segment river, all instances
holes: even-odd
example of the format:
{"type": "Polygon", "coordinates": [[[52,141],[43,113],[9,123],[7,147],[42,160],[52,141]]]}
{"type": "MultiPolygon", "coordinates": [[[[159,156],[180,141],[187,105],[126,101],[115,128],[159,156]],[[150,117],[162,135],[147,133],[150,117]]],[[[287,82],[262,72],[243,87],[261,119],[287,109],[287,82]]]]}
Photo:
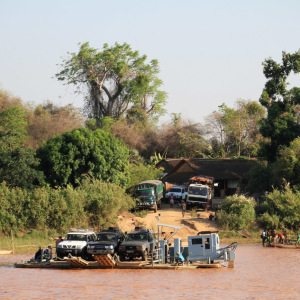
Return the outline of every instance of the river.
{"type": "Polygon", "coordinates": [[[64,270],[42,269],[16,269],[10,263],[27,259],[32,256],[16,255],[0,256],[0,299],[130,299],[242,299],[300,299],[300,249],[265,248],[259,245],[238,246],[236,253],[235,269],[224,268],[214,269],[180,270],[64,270]]]}

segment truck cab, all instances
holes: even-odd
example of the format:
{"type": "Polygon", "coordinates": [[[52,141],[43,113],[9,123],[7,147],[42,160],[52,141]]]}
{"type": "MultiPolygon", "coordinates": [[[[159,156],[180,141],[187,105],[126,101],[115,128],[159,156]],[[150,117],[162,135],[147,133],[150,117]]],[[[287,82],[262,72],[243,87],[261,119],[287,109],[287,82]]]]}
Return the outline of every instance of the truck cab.
{"type": "Polygon", "coordinates": [[[198,184],[191,184],[188,188],[187,203],[186,201],[187,208],[195,207],[205,207],[206,203],[211,200],[211,191],[209,186],[208,185],[198,184]]]}
{"type": "Polygon", "coordinates": [[[157,213],[157,209],[161,207],[161,201],[163,197],[163,184],[161,181],[157,180],[147,180],[149,181],[144,181],[139,183],[135,188],[134,197],[138,199],[136,206],[136,209],[145,209],[152,210],[157,213]]]}
{"type": "Polygon", "coordinates": [[[157,210],[156,197],[153,189],[142,189],[140,190],[136,190],[135,193],[135,198],[139,199],[139,200],[136,205],[136,208],[139,209],[149,209],[154,210],[155,213],[157,210]]]}

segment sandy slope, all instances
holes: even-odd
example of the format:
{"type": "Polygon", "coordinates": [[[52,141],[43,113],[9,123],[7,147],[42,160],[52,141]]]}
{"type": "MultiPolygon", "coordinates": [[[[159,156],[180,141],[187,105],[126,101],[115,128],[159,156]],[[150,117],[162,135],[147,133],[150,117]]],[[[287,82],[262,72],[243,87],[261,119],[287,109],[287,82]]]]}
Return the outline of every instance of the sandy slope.
{"type": "MultiPolygon", "coordinates": [[[[208,220],[209,213],[202,210],[197,211],[197,217],[192,218],[190,212],[186,213],[184,219],[182,216],[181,210],[179,206],[174,205],[174,208],[170,208],[168,204],[163,204],[161,209],[156,212],[158,213],[149,212],[145,218],[141,218],[137,217],[133,214],[127,212],[122,214],[118,218],[118,225],[124,232],[132,230],[136,226],[146,226],[147,228],[151,228],[157,233],[157,218],[160,213],[159,222],[162,224],[174,225],[184,227],[178,231],[178,233],[173,237],[178,238],[182,238],[183,242],[187,242],[187,236],[196,235],[200,231],[213,231],[218,230],[216,222],[208,220]]],[[[165,233],[165,235],[169,235],[172,230],[171,228],[164,227],[163,230],[165,233]]]]}

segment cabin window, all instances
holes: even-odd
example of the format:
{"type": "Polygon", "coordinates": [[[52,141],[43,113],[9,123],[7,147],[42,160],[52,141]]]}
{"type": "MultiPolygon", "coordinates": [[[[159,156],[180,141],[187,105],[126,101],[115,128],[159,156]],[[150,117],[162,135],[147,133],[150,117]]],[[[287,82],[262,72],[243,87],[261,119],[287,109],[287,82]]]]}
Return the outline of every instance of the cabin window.
{"type": "Polygon", "coordinates": [[[205,249],[210,249],[210,242],[209,238],[205,238],[205,249]]]}
{"type": "Polygon", "coordinates": [[[198,238],[196,239],[192,239],[192,245],[196,245],[201,244],[202,246],[202,238],[198,238]]]}

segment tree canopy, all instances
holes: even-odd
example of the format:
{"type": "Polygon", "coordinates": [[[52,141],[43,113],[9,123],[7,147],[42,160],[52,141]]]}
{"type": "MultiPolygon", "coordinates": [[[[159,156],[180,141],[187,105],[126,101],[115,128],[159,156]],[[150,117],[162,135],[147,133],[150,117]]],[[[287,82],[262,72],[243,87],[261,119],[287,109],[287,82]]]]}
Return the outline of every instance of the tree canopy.
{"type": "Polygon", "coordinates": [[[11,187],[32,188],[36,186],[41,186],[45,183],[44,179],[44,175],[42,171],[38,170],[39,164],[39,160],[35,156],[35,152],[31,149],[21,147],[10,151],[0,151],[0,182],[6,181],[7,185],[11,187]]]}
{"type": "Polygon", "coordinates": [[[45,173],[47,181],[53,186],[64,186],[68,184],[76,185],[81,182],[85,174],[90,174],[96,179],[103,181],[107,181],[125,187],[128,180],[128,160],[129,152],[127,146],[122,142],[115,138],[110,134],[98,129],[94,131],[85,128],[81,128],[58,135],[53,138],[48,140],[44,145],[37,150],[37,157],[41,160],[40,167],[45,173]]]}
{"type": "Polygon", "coordinates": [[[219,111],[214,112],[206,118],[206,127],[207,132],[211,137],[211,143],[216,156],[226,157],[227,156],[231,157],[236,156],[256,156],[259,148],[259,142],[261,139],[261,135],[259,132],[258,122],[265,114],[265,109],[258,103],[254,101],[238,100],[235,103],[235,108],[228,107],[224,102],[219,108],[219,111]]]}
{"type": "Polygon", "coordinates": [[[267,79],[263,92],[260,98],[260,103],[267,108],[268,112],[267,117],[263,119],[260,124],[260,131],[264,137],[270,139],[262,144],[261,155],[269,161],[275,161],[280,145],[288,146],[290,142],[300,135],[300,125],[297,121],[297,112],[296,108],[300,103],[300,88],[296,87],[289,90],[287,88],[287,79],[291,72],[298,73],[300,72],[300,50],[292,54],[284,52],[282,54],[282,63],[280,64],[269,58],[265,60],[263,64],[264,68],[264,74],[267,79]]]}
{"type": "Polygon", "coordinates": [[[117,118],[124,114],[130,109],[134,107],[140,107],[148,116],[157,117],[165,112],[164,107],[166,103],[166,92],[160,90],[162,82],[157,76],[159,69],[158,61],[154,59],[150,63],[146,63],[147,55],[140,55],[138,51],[133,51],[129,45],[125,43],[121,45],[117,43],[111,47],[105,43],[102,51],[90,47],[88,42],[80,44],[79,53],[69,53],[70,57],[61,63],[62,71],[56,75],[57,79],[76,86],[76,91],[80,92],[84,91],[87,95],[85,99],[85,110],[88,116],[95,119],[99,122],[100,118],[107,116],[117,118]]]}
{"type": "Polygon", "coordinates": [[[10,151],[19,147],[24,143],[27,138],[27,134],[26,125],[27,127],[26,112],[22,107],[18,106],[12,106],[0,112],[0,151],[6,150],[10,151]]]}
{"type": "Polygon", "coordinates": [[[288,184],[292,187],[297,187],[300,191],[300,136],[291,142],[289,146],[280,147],[279,153],[276,161],[272,166],[273,184],[278,187],[282,187],[288,184]]]}

